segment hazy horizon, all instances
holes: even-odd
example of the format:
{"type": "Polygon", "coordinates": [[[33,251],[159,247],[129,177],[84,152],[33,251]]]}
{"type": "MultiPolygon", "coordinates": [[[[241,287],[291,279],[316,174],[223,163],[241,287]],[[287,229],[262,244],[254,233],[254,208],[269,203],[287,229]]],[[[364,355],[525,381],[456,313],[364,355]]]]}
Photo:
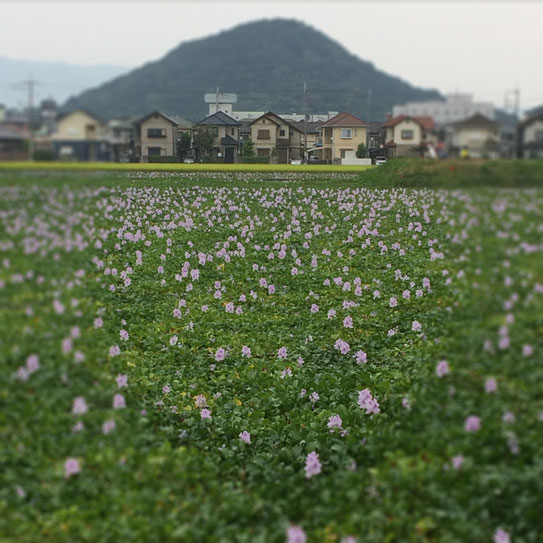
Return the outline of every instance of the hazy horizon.
{"type": "MultiPolygon", "coordinates": [[[[279,18],[299,20],[322,32],[359,58],[371,62],[380,70],[400,78],[417,87],[435,89],[444,94],[455,92],[471,93],[477,101],[491,101],[498,107],[504,107],[504,94],[519,85],[521,92],[521,108],[525,110],[543,103],[543,73],[534,66],[533,51],[543,51],[543,37],[538,24],[543,18],[543,4],[524,2],[444,2],[436,5],[428,2],[387,2],[294,3],[158,2],[151,4],[140,2],[80,2],[73,4],[62,2],[24,2],[3,4],[4,16],[9,23],[0,36],[0,57],[16,60],[60,62],[78,65],[125,67],[127,71],[162,57],[181,43],[207,37],[243,24],[263,19],[279,18]]],[[[12,83],[0,78],[0,102],[12,83]]],[[[53,94],[43,87],[38,92],[53,94]]]]}

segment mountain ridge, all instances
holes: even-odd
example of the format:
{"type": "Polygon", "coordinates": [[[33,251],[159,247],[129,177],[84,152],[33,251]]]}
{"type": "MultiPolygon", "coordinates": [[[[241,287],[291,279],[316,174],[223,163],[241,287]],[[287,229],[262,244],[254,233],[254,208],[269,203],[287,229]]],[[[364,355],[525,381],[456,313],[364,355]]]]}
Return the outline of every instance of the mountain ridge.
{"type": "Polygon", "coordinates": [[[68,111],[79,106],[105,116],[142,114],[156,109],[198,120],[208,112],[202,95],[219,87],[222,92],[237,93],[238,99],[237,110],[271,110],[283,113],[300,112],[303,108],[303,83],[307,82],[309,90],[309,105],[312,112],[339,111],[345,110],[366,119],[368,110],[368,95],[371,91],[369,120],[382,118],[395,104],[408,101],[441,98],[441,94],[435,90],[418,88],[399,78],[378,70],[373,63],[362,59],[320,31],[301,22],[290,19],[266,19],[240,25],[207,37],[181,43],[159,59],[145,64],[68,100],[62,108],[68,111]]]}

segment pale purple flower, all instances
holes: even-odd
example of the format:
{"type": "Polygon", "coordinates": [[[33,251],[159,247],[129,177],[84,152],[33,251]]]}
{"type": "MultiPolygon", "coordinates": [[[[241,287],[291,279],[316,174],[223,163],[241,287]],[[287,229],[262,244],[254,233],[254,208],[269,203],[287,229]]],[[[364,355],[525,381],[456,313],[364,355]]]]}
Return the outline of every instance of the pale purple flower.
{"type": "Polygon", "coordinates": [[[246,431],[242,431],[239,435],[240,440],[245,443],[248,444],[252,443],[251,442],[251,438],[250,433],[249,433],[246,431]]]}
{"type": "Polygon", "coordinates": [[[318,454],[314,451],[307,455],[306,459],[305,468],[305,476],[309,479],[317,474],[321,473],[321,465],[318,454]]]}
{"type": "Polygon", "coordinates": [[[200,411],[201,417],[202,420],[206,419],[210,419],[212,418],[210,409],[205,408],[200,411]]]}
{"type": "Polygon", "coordinates": [[[110,347],[109,352],[110,357],[114,357],[120,355],[121,352],[120,349],[117,345],[114,345],[110,347]]]}
{"type": "Polygon", "coordinates": [[[343,322],[343,326],[346,328],[353,328],[353,321],[351,316],[348,316],[344,318],[343,322]]]}
{"type": "Polygon", "coordinates": [[[476,432],[480,429],[481,425],[481,421],[479,417],[475,416],[469,416],[466,420],[464,426],[464,427],[467,432],[476,432]]]}
{"type": "Polygon", "coordinates": [[[78,459],[72,457],[65,460],[64,469],[65,478],[68,478],[76,474],[80,473],[81,469],[80,464],[78,459]]]}
{"type": "Polygon", "coordinates": [[[119,334],[121,340],[126,341],[129,339],[129,335],[127,331],[123,329],[121,329],[119,334]]]}
{"type": "Polygon", "coordinates": [[[297,359],[297,363],[299,367],[302,367],[304,363],[304,359],[302,357],[298,357],[297,359]]]}
{"type": "Polygon", "coordinates": [[[499,528],[495,531],[494,535],[493,540],[494,538],[494,543],[510,543],[510,534],[501,528],[499,528]]]}
{"type": "Polygon", "coordinates": [[[284,347],[279,348],[277,354],[277,358],[280,359],[286,359],[288,354],[287,348],[283,346],[284,347]]]}
{"type": "Polygon", "coordinates": [[[437,364],[436,369],[436,375],[441,378],[442,377],[449,374],[450,372],[448,363],[444,360],[442,360],[437,364]]]}
{"type": "Polygon", "coordinates": [[[421,331],[422,328],[420,323],[416,320],[414,320],[411,327],[412,331],[417,332],[421,331]]]}
{"type": "Polygon", "coordinates": [[[389,304],[390,307],[393,308],[397,306],[398,304],[396,297],[390,297],[389,304]]]}
{"type": "Polygon", "coordinates": [[[172,335],[169,340],[169,344],[173,346],[177,345],[178,341],[178,336],[176,335],[172,335]]]}
{"type": "Polygon", "coordinates": [[[72,432],[74,433],[78,433],[82,431],[84,429],[84,425],[82,421],[78,421],[72,428],[72,432]]]}
{"type": "Polygon", "coordinates": [[[222,361],[225,359],[226,353],[225,349],[221,347],[216,351],[214,356],[216,361],[222,361]]]}
{"type": "Polygon", "coordinates": [[[319,394],[315,391],[310,394],[309,398],[312,404],[315,404],[319,399],[319,394]]]}
{"type": "Polygon", "coordinates": [[[117,409],[121,409],[126,407],[126,402],[124,396],[121,394],[116,394],[114,395],[113,404],[113,408],[117,409]]]}
{"type": "Polygon", "coordinates": [[[533,347],[529,344],[524,344],[522,348],[522,352],[523,356],[528,357],[529,357],[533,354],[534,350],[533,347]]]}
{"type": "Polygon", "coordinates": [[[311,313],[315,313],[319,311],[319,306],[316,304],[312,304],[310,310],[311,313]]]}
{"type": "Polygon", "coordinates": [[[334,345],[335,349],[340,351],[342,355],[343,354],[347,354],[350,350],[350,347],[348,343],[343,340],[340,339],[336,340],[336,341],[334,345]]]}
{"type": "Polygon", "coordinates": [[[516,419],[515,415],[511,412],[510,411],[506,411],[503,416],[502,419],[504,423],[509,424],[514,423],[516,419]]]}
{"type": "Polygon", "coordinates": [[[407,397],[403,397],[405,398],[402,398],[402,405],[406,410],[410,410],[411,408],[410,402],[408,398],[407,397]]]}
{"type": "Polygon", "coordinates": [[[77,397],[73,400],[72,413],[72,414],[77,415],[85,414],[88,410],[88,407],[83,397],[77,397]]]}
{"type": "Polygon", "coordinates": [[[367,412],[365,414],[380,413],[380,407],[378,401],[372,397],[371,391],[367,388],[359,392],[358,401],[359,407],[367,412]]]}
{"type": "Polygon", "coordinates": [[[162,393],[165,395],[170,394],[168,393],[172,390],[171,389],[170,385],[166,384],[162,389],[162,393]]]}
{"type": "Polygon", "coordinates": [[[40,365],[38,356],[34,354],[27,356],[26,363],[26,367],[28,371],[29,374],[33,373],[39,369],[40,365]]]}
{"type": "Polygon", "coordinates": [[[282,379],[284,379],[286,377],[290,377],[293,375],[290,367],[289,367],[284,370],[283,371],[280,377],[282,379]]]}
{"type": "Polygon", "coordinates": [[[356,361],[356,363],[359,365],[366,364],[367,362],[367,355],[364,351],[360,350],[355,353],[356,361]]]}
{"type": "Polygon", "coordinates": [[[117,387],[120,388],[126,387],[127,385],[127,375],[125,374],[118,374],[116,378],[117,387]]]}
{"type": "Polygon", "coordinates": [[[286,543],[306,543],[307,539],[306,540],[306,535],[304,531],[301,527],[294,525],[290,525],[287,530],[287,539],[286,543]]]}
{"type": "Polygon", "coordinates": [[[334,415],[330,417],[328,422],[327,425],[331,432],[333,432],[335,428],[336,429],[341,429],[342,427],[342,420],[340,416],[338,415],[334,415]]]}
{"type": "Polygon", "coordinates": [[[104,421],[102,425],[102,432],[104,435],[108,435],[110,433],[115,429],[116,425],[115,420],[111,419],[104,421]]]}
{"type": "Polygon", "coordinates": [[[327,318],[330,319],[334,318],[336,315],[336,311],[333,309],[329,309],[327,314],[327,318]]]}
{"type": "Polygon", "coordinates": [[[463,455],[456,455],[452,457],[451,461],[452,467],[456,470],[460,469],[464,461],[464,459],[463,455]]]}
{"type": "Polygon", "coordinates": [[[251,358],[251,348],[245,345],[243,347],[242,345],[241,353],[243,357],[251,358]]]}
{"type": "Polygon", "coordinates": [[[492,393],[497,391],[497,380],[494,378],[487,378],[485,381],[485,386],[484,384],[485,392],[488,393],[492,393]]]}
{"type": "Polygon", "coordinates": [[[205,395],[201,394],[200,394],[196,396],[195,401],[195,406],[198,408],[207,407],[207,403],[205,395]]]}

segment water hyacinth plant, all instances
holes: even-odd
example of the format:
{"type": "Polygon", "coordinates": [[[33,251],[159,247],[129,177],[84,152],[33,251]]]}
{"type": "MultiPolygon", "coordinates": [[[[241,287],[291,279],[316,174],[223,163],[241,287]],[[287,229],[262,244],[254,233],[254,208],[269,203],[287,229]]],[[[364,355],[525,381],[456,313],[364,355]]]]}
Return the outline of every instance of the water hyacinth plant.
{"type": "Polygon", "coordinates": [[[543,324],[542,233],[543,188],[535,186],[516,191],[484,186],[448,189],[365,186],[365,176],[293,177],[262,181],[264,169],[251,173],[202,175],[196,168],[191,175],[98,174],[0,175],[1,433],[0,533],[5,541],[249,541],[253,542],[373,541],[539,541],[543,528],[539,512],[543,485],[543,373],[541,331],[543,324]]]}

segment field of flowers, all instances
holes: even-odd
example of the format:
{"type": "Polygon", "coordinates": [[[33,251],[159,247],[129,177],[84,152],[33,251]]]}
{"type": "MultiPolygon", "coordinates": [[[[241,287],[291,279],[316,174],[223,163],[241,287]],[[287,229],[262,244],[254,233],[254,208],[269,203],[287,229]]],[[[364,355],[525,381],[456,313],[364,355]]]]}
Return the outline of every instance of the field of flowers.
{"type": "Polygon", "coordinates": [[[0,540],[12,542],[135,541],[339,543],[368,542],[542,542],[543,450],[543,188],[503,189],[485,187],[453,189],[364,187],[364,178],[263,181],[258,178],[223,181],[219,178],[127,177],[81,173],[56,177],[0,176],[0,467],[0,540]]]}

